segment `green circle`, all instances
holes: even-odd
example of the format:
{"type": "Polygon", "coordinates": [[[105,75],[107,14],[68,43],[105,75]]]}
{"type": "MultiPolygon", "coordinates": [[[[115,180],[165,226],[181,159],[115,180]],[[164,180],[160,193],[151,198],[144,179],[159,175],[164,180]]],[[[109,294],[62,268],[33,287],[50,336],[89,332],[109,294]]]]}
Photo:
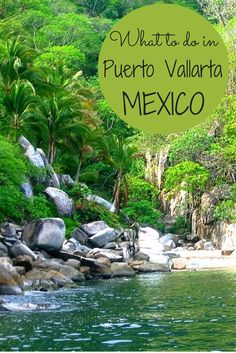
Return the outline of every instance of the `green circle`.
{"type": "Polygon", "coordinates": [[[115,24],[107,36],[100,51],[98,70],[101,89],[107,101],[115,113],[133,127],[149,132],[167,134],[188,129],[200,123],[212,113],[219,103],[224,94],[228,78],[228,66],[227,52],[222,39],[214,27],[201,16],[193,11],[177,5],[156,4],[143,7],[130,13],[115,24]]]}

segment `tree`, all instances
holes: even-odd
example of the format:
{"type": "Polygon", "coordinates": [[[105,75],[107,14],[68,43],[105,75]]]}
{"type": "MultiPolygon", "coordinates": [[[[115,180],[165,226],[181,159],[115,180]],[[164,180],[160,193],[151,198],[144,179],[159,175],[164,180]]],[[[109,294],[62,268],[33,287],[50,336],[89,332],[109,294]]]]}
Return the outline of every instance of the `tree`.
{"type": "Polygon", "coordinates": [[[215,22],[218,22],[226,26],[227,23],[229,19],[233,18],[236,14],[236,0],[198,0],[198,2],[204,14],[208,17],[215,22]]]}

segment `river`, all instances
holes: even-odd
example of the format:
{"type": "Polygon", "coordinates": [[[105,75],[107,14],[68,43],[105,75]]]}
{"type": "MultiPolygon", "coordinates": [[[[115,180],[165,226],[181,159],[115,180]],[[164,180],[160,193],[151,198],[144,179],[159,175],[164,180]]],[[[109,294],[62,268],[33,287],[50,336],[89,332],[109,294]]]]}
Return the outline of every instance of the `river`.
{"type": "Polygon", "coordinates": [[[18,351],[113,351],[181,351],[192,350],[215,351],[236,350],[236,270],[219,271],[179,272],[159,273],[136,276],[135,278],[88,281],[78,289],[65,290],[49,293],[28,293],[24,296],[1,296],[5,301],[17,303],[40,303],[49,304],[49,309],[37,312],[0,312],[0,344],[1,350],[18,351]]]}

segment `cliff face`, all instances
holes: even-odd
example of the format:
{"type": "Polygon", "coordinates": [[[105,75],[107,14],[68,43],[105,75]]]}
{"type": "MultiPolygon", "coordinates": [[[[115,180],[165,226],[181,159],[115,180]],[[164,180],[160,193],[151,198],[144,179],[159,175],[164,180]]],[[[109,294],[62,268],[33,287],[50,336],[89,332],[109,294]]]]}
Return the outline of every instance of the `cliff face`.
{"type": "Polygon", "coordinates": [[[198,236],[199,239],[210,239],[216,247],[226,250],[236,249],[236,224],[223,221],[218,221],[213,217],[214,208],[218,202],[226,199],[229,194],[229,185],[225,184],[217,188],[213,188],[204,192],[197,200],[194,200],[194,208],[192,208],[191,196],[186,190],[181,190],[170,198],[169,194],[164,192],[163,187],[163,179],[165,170],[169,166],[168,159],[168,148],[166,147],[161,150],[158,156],[153,159],[149,156],[149,173],[152,177],[148,179],[161,189],[160,198],[162,207],[166,215],[165,218],[166,228],[175,222],[178,216],[183,216],[188,222],[190,228],[189,231],[194,236],[198,236]],[[155,162],[157,163],[155,167],[155,177],[154,179],[150,169],[155,162]]]}

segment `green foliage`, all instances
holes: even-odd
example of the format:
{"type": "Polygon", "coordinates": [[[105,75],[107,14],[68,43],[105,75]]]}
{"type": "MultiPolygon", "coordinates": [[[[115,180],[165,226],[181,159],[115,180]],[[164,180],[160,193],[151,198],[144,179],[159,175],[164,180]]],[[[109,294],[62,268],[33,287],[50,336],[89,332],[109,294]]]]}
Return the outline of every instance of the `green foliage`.
{"type": "Polygon", "coordinates": [[[78,220],[70,218],[64,217],[62,218],[65,224],[66,228],[66,238],[70,238],[71,233],[74,229],[79,227],[80,223],[79,224],[78,220]]]}
{"type": "Polygon", "coordinates": [[[129,201],[126,208],[123,208],[122,213],[124,215],[126,214],[133,221],[135,221],[141,224],[145,224],[156,228],[161,231],[165,231],[164,230],[165,227],[163,222],[162,221],[163,214],[158,210],[154,209],[152,203],[149,201],[146,200],[142,201],[129,201]]]}
{"type": "Polygon", "coordinates": [[[176,192],[182,190],[192,193],[198,193],[204,190],[209,177],[209,173],[208,170],[197,163],[191,162],[184,162],[169,168],[165,173],[165,191],[170,192],[168,191],[176,192]]]}
{"type": "Polygon", "coordinates": [[[72,187],[74,188],[66,190],[69,196],[73,198],[75,200],[83,200],[84,197],[90,194],[91,194],[91,190],[88,188],[86,184],[81,183],[77,183],[72,187]]]}
{"type": "Polygon", "coordinates": [[[178,234],[181,235],[189,231],[189,225],[184,216],[177,216],[174,223],[172,225],[170,229],[170,232],[174,234],[178,234]]]}
{"type": "Polygon", "coordinates": [[[214,210],[213,215],[216,220],[219,220],[231,222],[236,222],[236,186],[235,184],[230,187],[230,189],[229,196],[224,200],[220,201],[215,207],[214,210]]]}
{"type": "Polygon", "coordinates": [[[144,200],[151,202],[154,208],[156,205],[158,196],[158,192],[157,188],[153,185],[142,179],[133,176],[129,176],[128,178],[129,192],[129,200],[135,202],[135,201],[144,200]]]}
{"type": "Polygon", "coordinates": [[[30,219],[46,218],[51,217],[57,217],[58,213],[56,208],[53,204],[53,203],[48,200],[47,200],[46,196],[45,196],[41,194],[41,195],[30,197],[32,198],[27,199],[27,203],[25,212],[27,212],[28,213],[27,218],[30,219]]]}
{"type": "Polygon", "coordinates": [[[171,145],[169,153],[169,160],[174,164],[185,161],[199,161],[203,153],[209,152],[210,147],[214,140],[212,136],[209,136],[208,132],[202,128],[198,127],[187,131],[183,133],[179,138],[175,139],[171,145]]]}
{"type": "Polygon", "coordinates": [[[77,203],[76,207],[78,214],[78,218],[81,224],[99,220],[102,220],[107,223],[110,227],[118,229],[121,225],[121,222],[119,216],[113,213],[106,209],[102,206],[95,203],[95,202],[84,200],[83,202],[79,203],[77,203]]]}

